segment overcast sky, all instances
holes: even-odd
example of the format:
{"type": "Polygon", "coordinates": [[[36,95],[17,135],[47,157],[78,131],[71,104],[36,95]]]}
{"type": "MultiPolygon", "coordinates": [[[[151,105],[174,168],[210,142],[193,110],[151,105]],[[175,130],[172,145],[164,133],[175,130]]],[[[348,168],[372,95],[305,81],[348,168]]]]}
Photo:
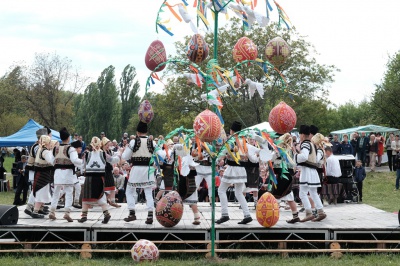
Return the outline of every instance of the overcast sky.
{"type": "MultiPolygon", "coordinates": [[[[136,67],[143,94],[146,80],[149,73],[144,63],[144,56],[148,46],[155,38],[163,41],[169,54],[173,52],[173,42],[181,40],[183,36],[192,34],[188,25],[182,22],[172,24],[172,30],[175,36],[171,37],[161,31],[156,35],[154,24],[161,0],[98,1],[80,0],[14,0],[1,2],[0,15],[0,74],[4,74],[15,62],[31,63],[35,53],[55,52],[61,56],[70,58],[81,71],[95,81],[103,69],[110,65],[114,65],[118,76],[126,64],[131,64],[136,67]]],[[[400,49],[400,1],[396,0],[276,0],[285,10],[299,33],[306,36],[308,41],[314,45],[319,54],[315,55],[319,63],[335,65],[342,71],[336,74],[335,81],[330,87],[330,100],[339,105],[350,100],[358,102],[364,98],[369,98],[374,90],[374,85],[381,81],[389,55],[392,55],[400,49]]],[[[265,12],[264,1],[258,0],[259,6],[255,9],[260,13],[265,12]]],[[[166,9],[164,17],[174,19],[166,9]]],[[[275,7],[272,20],[277,21],[275,7]]],[[[191,9],[193,0],[187,0],[191,9]]],[[[182,2],[178,0],[170,0],[171,3],[182,2]]]]}

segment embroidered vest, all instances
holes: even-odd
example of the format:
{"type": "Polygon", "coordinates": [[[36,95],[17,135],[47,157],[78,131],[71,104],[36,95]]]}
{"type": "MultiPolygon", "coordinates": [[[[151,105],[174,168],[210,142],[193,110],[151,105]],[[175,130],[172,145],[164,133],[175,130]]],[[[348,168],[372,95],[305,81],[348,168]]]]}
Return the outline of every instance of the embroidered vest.
{"type": "Polygon", "coordinates": [[[26,167],[24,168],[27,170],[34,170],[35,157],[36,157],[35,149],[37,148],[39,144],[37,143],[35,143],[31,148],[29,152],[29,156],[26,167]]]}
{"type": "Polygon", "coordinates": [[[316,152],[316,148],[314,144],[313,144],[308,140],[306,140],[301,143],[301,150],[304,146],[305,147],[308,149],[309,149],[309,153],[308,157],[306,161],[302,163],[298,163],[298,165],[307,167],[315,169],[319,168],[318,167],[316,152]]]}
{"type": "Polygon", "coordinates": [[[148,166],[150,162],[150,160],[154,151],[153,141],[149,139],[147,138],[149,137],[141,137],[137,136],[135,140],[135,143],[133,147],[128,146],[132,149],[133,154],[130,160],[133,166],[148,166]],[[143,145],[142,143],[142,139],[146,139],[147,141],[146,140],[147,145],[143,145]]]}
{"type": "Polygon", "coordinates": [[[69,149],[72,147],[68,144],[61,144],[58,148],[58,150],[56,154],[55,155],[55,163],[54,167],[57,169],[61,169],[59,168],[65,169],[65,168],[69,169],[73,169],[75,168],[73,163],[72,162],[69,157],[69,149]]]}
{"type": "Polygon", "coordinates": [[[93,152],[89,152],[86,156],[85,165],[85,172],[88,173],[104,173],[105,171],[106,164],[105,153],[102,151],[91,151],[93,152]]]}
{"type": "Polygon", "coordinates": [[[41,147],[43,148],[39,148],[38,152],[37,152],[34,165],[36,171],[37,170],[46,170],[47,168],[51,168],[53,167],[51,163],[50,163],[45,160],[43,155],[44,151],[48,151],[51,152],[45,147],[41,147]]]}

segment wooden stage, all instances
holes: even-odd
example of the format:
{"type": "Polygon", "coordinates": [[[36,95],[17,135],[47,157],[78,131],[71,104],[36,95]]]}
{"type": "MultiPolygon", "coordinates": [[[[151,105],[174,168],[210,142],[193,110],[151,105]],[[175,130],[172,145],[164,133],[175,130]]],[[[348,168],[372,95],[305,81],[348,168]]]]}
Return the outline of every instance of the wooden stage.
{"type": "MultiPolygon", "coordinates": [[[[13,239],[17,242],[30,241],[62,241],[66,242],[73,241],[133,241],[143,238],[155,241],[173,240],[177,241],[200,240],[209,240],[211,227],[211,208],[208,203],[198,203],[201,216],[201,225],[192,225],[193,214],[189,206],[185,205],[184,213],[182,219],[178,225],[172,228],[166,228],[160,225],[155,218],[152,226],[144,223],[147,213],[144,204],[137,204],[136,216],[138,220],[128,223],[122,220],[128,215],[127,205],[123,203],[121,208],[110,207],[111,219],[108,224],[102,224],[103,215],[100,208],[96,207],[90,210],[88,216],[88,221],[80,224],[76,220],[80,218],[80,210],[74,209],[70,215],[75,221],[70,223],[63,219],[63,209],[58,210],[56,214],[58,219],[54,221],[47,219],[33,219],[23,212],[24,206],[19,207],[19,220],[17,225],[0,227],[0,240],[13,239]]],[[[400,229],[397,214],[389,213],[365,204],[343,204],[324,206],[328,217],[320,222],[311,222],[291,224],[286,223],[286,219],[291,218],[291,211],[281,209],[279,222],[273,228],[264,228],[260,226],[255,218],[255,210],[253,203],[249,203],[251,214],[254,220],[245,226],[236,224],[244,217],[237,203],[229,203],[230,221],[220,225],[216,225],[216,240],[255,240],[259,239],[284,240],[396,240],[400,240],[400,229]]],[[[216,213],[216,219],[220,218],[220,206],[217,202],[216,213]]],[[[304,217],[304,213],[300,213],[300,218],[304,217]]],[[[196,247],[189,245],[191,249],[196,247]]]]}

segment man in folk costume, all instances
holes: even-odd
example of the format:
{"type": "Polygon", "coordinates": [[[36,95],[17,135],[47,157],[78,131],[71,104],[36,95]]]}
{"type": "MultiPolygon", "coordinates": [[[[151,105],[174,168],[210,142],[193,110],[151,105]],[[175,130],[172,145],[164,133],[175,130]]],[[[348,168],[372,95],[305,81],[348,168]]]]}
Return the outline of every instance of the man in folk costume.
{"type": "Polygon", "coordinates": [[[81,167],[83,161],[78,157],[78,153],[75,148],[70,145],[70,135],[65,127],[59,131],[62,142],[59,147],[55,148],[55,161],[54,166],[55,170],[54,175],[54,189],[51,204],[49,218],[52,220],[56,220],[56,216],[55,213],[59,199],[61,190],[62,189],[65,194],[65,204],[64,208],[65,212],[63,218],[69,222],[73,222],[72,218],[70,217],[70,213],[73,201],[73,189],[75,178],[74,179],[75,171],[75,167],[81,167]]]}
{"type": "MultiPolygon", "coordinates": [[[[34,181],[34,172],[35,174],[34,168],[34,164],[37,152],[39,149],[39,140],[42,135],[47,135],[48,133],[47,129],[45,128],[41,128],[36,131],[36,135],[38,139],[31,147],[29,152],[29,156],[27,164],[25,168],[25,171],[30,171],[28,172],[29,176],[29,181],[30,181],[32,185],[34,181]]],[[[32,214],[35,201],[33,190],[32,190],[29,196],[26,208],[24,211],[27,214],[31,216],[32,214]]],[[[39,210],[39,214],[43,215],[43,214],[42,212],[41,214],[39,210]]]]}
{"type": "Polygon", "coordinates": [[[321,155],[317,154],[317,151],[315,145],[311,143],[309,138],[310,132],[310,127],[306,125],[301,125],[299,133],[301,142],[300,149],[300,153],[296,154],[294,158],[296,163],[300,168],[300,183],[299,181],[300,189],[299,194],[306,212],[306,217],[300,221],[304,222],[312,220],[315,221],[320,221],[326,218],[326,214],[325,214],[321,200],[318,195],[317,188],[321,186],[321,185],[317,171],[318,163],[321,159],[321,155]],[[315,219],[312,212],[312,207],[310,202],[308,198],[308,193],[309,193],[316,206],[318,215],[315,219]]]}
{"type": "Polygon", "coordinates": [[[47,135],[42,135],[39,140],[39,148],[35,159],[34,166],[35,172],[34,177],[34,181],[32,189],[35,200],[34,209],[32,215],[31,213],[32,218],[44,218],[44,216],[39,213],[44,203],[50,202],[51,198],[49,193],[50,185],[53,179],[53,174],[54,168],[53,166],[54,162],[54,158],[53,154],[51,150],[51,138],[47,135]]]}
{"type": "Polygon", "coordinates": [[[78,220],[78,222],[82,223],[87,221],[88,210],[90,205],[98,205],[102,208],[104,217],[102,223],[105,224],[112,218],[108,210],[107,200],[104,191],[104,180],[106,164],[107,161],[110,162],[112,158],[108,157],[105,152],[101,148],[101,140],[97,137],[93,137],[90,144],[92,148],[92,151],[86,152],[84,156],[84,163],[85,179],[82,202],[82,210],[81,219],[78,220]]]}
{"type": "Polygon", "coordinates": [[[113,174],[113,168],[114,168],[112,164],[118,163],[119,161],[118,153],[114,155],[110,148],[112,144],[112,143],[108,138],[104,137],[103,137],[101,141],[102,141],[102,148],[108,157],[113,158],[109,161],[113,163],[106,162],[105,175],[105,184],[104,191],[109,195],[109,199],[108,201],[110,205],[117,208],[121,207],[121,205],[117,204],[115,201],[115,188],[116,190],[113,174]]]}
{"type": "MultiPolygon", "coordinates": [[[[74,182],[74,199],[73,204],[72,206],[76,208],[81,209],[82,207],[79,202],[81,192],[82,186],[81,188],[81,183],[79,179],[82,178],[84,179],[82,171],[83,167],[83,165],[81,165],[76,167],[74,176],[73,180],[74,178],[73,184],[74,182]]],[[[80,140],[76,140],[72,142],[71,141],[71,146],[75,148],[80,159],[81,156],[80,155],[82,151],[82,143],[80,140]]]]}
{"type": "Polygon", "coordinates": [[[127,222],[136,220],[135,209],[135,200],[137,192],[136,191],[137,188],[143,188],[146,199],[148,214],[145,224],[153,224],[153,218],[154,202],[152,192],[153,187],[155,187],[155,179],[154,174],[149,174],[149,165],[154,149],[154,144],[152,140],[148,139],[147,132],[147,124],[140,121],[137,127],[137,134],[136,138],[131,140],[128,147],[124,148],[122,159],[131,161],[132,167],[126,189],[126,197],[129,211],[129,215],[123,220],[127,222]]]}
{"type": "MultiPolygon", "coordinates": [[[[247,176],[246,189],[245,187],[244,193],[253,193],[254,207],[256,207],[258,199],[258,194],[260,179],[259,163],[258,161],[254,163],[249,160],[245,165],[246,172],[247,176]]],[[[252,136],[248,138],[250,146],[251,145],[256,146],[257,144],[252,136]]],[[[245,141],[244,138],[243,141],[245,141]]]]}
{"type": "MultiPolygon", "coordinates": [[[[226,192],[228,187],[233,183],[235,187],[235,196],[239,202],[245,218],[237,224],[246,224],[252,221],[247,203],[243,193],[247,179],[246,169],[242,165],[246,163],[249,159],[252,163],[258,162],[257,152],[257,148],[251,145],[248,145],[236,136],[236,143],[235,147],[231,147],[231,150],[225,151],[227,156],[227,166],[218,189],[221,205],[221,218],[215,222],[219,224],[223,223],[229,220],[228,205],[228,200],[226,192]]],[[[242,126],[240,122],[234,121],[230,130],[230,134],[233,135],[240,131],[242,126]]]]}

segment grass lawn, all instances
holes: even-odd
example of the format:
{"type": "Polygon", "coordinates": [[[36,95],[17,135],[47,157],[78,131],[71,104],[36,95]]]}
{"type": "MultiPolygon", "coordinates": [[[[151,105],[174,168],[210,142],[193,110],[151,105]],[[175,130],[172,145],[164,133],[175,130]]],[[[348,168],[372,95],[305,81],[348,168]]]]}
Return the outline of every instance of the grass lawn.
{"type": "MultiPolygon", "coordinates": [[[[282,258],[276,255],[248,256],[233,257],[216,261],[211,261],[204,259],[203,255],[194,256],[184,255],[170,255],[162,254],[162,258],[158,262],[150,265],[174,266],[179,265],[191,265],[195,266],[212,265],[243,265],[247,266],[272,265],[299,266],[322,265],[326,266],[335,265],[398,265],[398,254],[393,254],[345,255],[339,260],[333,259],[326,255],[314,256],[316,255],[298,256],[293,255],[288,258],[282,258]]],[[[89,260],[81,260],[77,254],[61,254],[35,255],[25,256],[0,254],[0,265],[28,265],[32,266],[41,265],[109,265],[113,264],[118,265],[134,265],[129,253],[118,257],[110,257],[106,255],[94,254],[94,258],[89,260]]],[[[400,192],[394,191],[395,178],[395,172],[377,172],[373,173],[367,173],[367,177],[364,184],[363,202],[370,205],[389,212],[394,212],[399,210],[399,202],[400,192]]],[[[12,204],[14,197],[14,191],[0,193],[0,204],[12,204]]],[[[12,166],[13,158],[7,157],[5,166],[6,170],[10,171],[12,166]]],[[[8,175],[11,186],[12,176],[8,175]]]]}

